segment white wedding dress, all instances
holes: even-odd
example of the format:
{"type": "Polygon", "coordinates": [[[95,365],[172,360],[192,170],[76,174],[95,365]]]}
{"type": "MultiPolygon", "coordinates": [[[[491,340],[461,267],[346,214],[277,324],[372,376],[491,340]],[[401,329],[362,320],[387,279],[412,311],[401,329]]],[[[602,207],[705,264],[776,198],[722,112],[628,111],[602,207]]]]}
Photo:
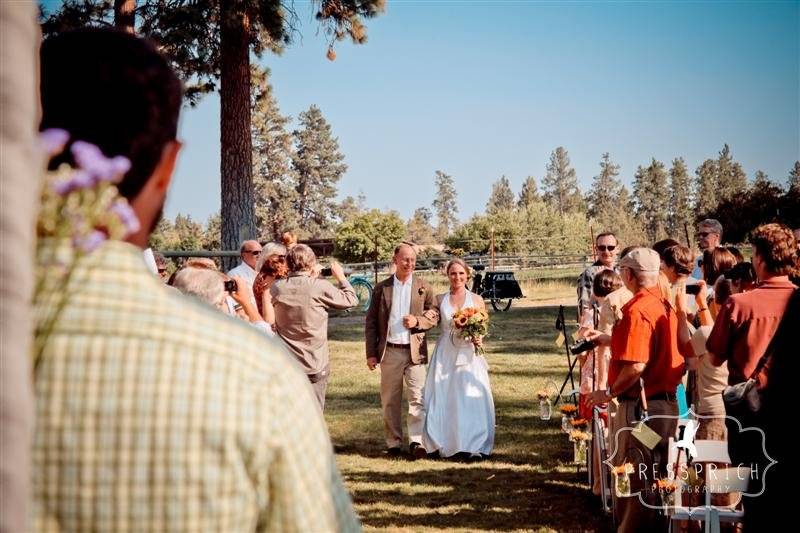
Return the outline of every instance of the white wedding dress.
{"type": "MultiPolygon", "coordinates": [[[[488,366],[484,357],[476,354],[472,343],[461,338],[453,329],[452,318],[457,309],[450,302],[450,297],[447,293],[442,299],[440,310],[442,332],[430,361],[423,393],[426,415],[423,436],[423,445],[429,453],[438,451],[442,457],[448,457],[460,452],[489,455],[494,447],[495,413],[488,373],[488,366]]],[[[463,307],[475,307],[472,293],[468,292],[463,307]]]]}

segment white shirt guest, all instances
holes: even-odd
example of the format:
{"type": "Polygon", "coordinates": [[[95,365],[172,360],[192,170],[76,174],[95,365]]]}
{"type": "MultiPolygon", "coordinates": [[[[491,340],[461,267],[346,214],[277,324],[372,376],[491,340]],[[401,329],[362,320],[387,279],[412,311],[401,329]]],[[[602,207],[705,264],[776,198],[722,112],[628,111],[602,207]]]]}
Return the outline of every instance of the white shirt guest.
{"type": "Polygon", "coordinates": [[[257,273],[255,269],[258,258],[262,250],[261,244],[257,241],[253,240],[247,240],[242,243],[240,247],[240,255],[242,262],[236,267],[230,270],[227,274],[230,277],[239,277],[246,281],[251,287],[256,277],[257,273]]]}

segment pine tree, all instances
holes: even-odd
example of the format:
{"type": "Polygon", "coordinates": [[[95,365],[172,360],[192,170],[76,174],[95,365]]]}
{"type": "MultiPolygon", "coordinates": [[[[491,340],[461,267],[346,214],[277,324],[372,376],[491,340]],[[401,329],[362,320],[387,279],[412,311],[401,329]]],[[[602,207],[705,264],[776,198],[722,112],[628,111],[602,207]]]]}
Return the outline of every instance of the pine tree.
{"type": "Polygon", "coordinates": [[[588,211],[589,216],[599,219],[602,215],[614,212],[615,208],[619,201],[619,197],[622,187],[621,182],[617,179],[620,167],[611,160],[609,153],[605,152],[602,156],[600,164],[600,173],[594,177],[591,192],[587,195],[588,211]]]}
{"type": "Polygon", "coordinates": [[[575,170],[571,167],[568,152],[562,147],[558,147],[551,153],[550,160],[547,166],[547,173],[542,182],[545,193],[544,198],[547,203],[555,208],[560,215],[578,210],[582,207],[583,202],[577,182],[575,170]]]}
{"type": "Polygon", "coordinates": [[[503,175],[499,180],[492,185],[492,191],[486,207],[486,213],[492,215],[502,211],[512,210],[514,208],[515,200],[514,194],[510,186],[509,180],[503,175]]]}
{"type": "Polygon", "coordinates": [[[409,220],[406,226],[406,239],[417,244],[431,244],[435,242],[434,229],[431,224],[432,218],[432,213],[427,207],[421,207],[416,209],[413,215],[409,220]]]}
{"type": "Polygon", "coordinates": [[[281,114],[268,79],[268,71],[258,68],[253,68],[253,89],[252,102],[253,108],[251,129],[253,150],[253,168],[255,199],[255,210],[259,240],[278,240],[284,231],[296,231],[300,225],[295,207],[297,197],[296,184],[296,174],[292,166],[292,158],[294,154],[292,135],[285,130],[290,118],[281,114]]]}
{"type": "Polygon", "coordinates": [[[525,210],[540,200],[535,179],[533,176],[528,176],[522,186],[517,203],[518,208],[525,210]]]}
{"type": "Polygon", "coordinates": [[[719,153],[719,157],[717,163],[717,180],[718,200],[723,201],[737,196],[743,193],[747,190],[747,178],[740,164],[733,160],[729,146],[725,144],[719,153]]]}
{"type": "MultiPolygon", "coordinates": [[[[128,31],[135,30],[157,43],[161,52],[170,60],[186,86],[185,97],[194,106],[204,93],[219,90],[220,98],[222,243],[226,249],[236,249],[242,239],[256,236],[251,152],[250,61],[252,54],[259,59],[267,49],[277,53],[289,44],[296,33],[296,13],[291,3],[269,0],[117,0],[68,0],[54,13],[43,16],[42,31],[47,36],[83,26],[108,26],[113,24],[128,31]]],[[[373,18],[385,10],[385,0],[316,0],[311,4],[317,8],[315,16],[328,39],[328,59],[334,59],[333,43],[348,37],[356,44],[366,43],[366,29],[361,18],[373,18]]]]}
{"type": "Polygon", "coordinates": [[[800,161],[796,161],[793,168],[790,171],[788,181],[788,190],[795,192],[800,192],[800,161]]]}
{"type": "Polygon", "coordinates": [[[457,202],[457,192],[455,187],[453,178],[441,171],[437,170],[435,178],[436,192],[436,197],[433,202],[433,206],[437,219],[436,238],[439,243],[443,242],[456,227],[458,222],[457,215],[458,211],[457,202]]]}
{"type": "Polygon", "coordinates": [[[204,236],[201,224],[195,221],[188,215],[178,214],[175,219],[174,230],[178,240],[176,250],[201,250],[204,236]]]}
{"type": "Polygon", "coordinates": [[[669,213],[668,232],[671,237],[680,240],[680,236],[685,236],[685,227],[691,227],[693,220],[692,208],[690,204],[690,180],[687,168],[683,158],[675,158],[672,162],[672,166],[669,172],[670,176],[670,196],[669,213]]]}
{"type": "Polygon", "coordinates": [[[202,243],[202,248],[205,250],[221,250],[221,214],[218,212],[209,217],[203,233],[202,243]]]}
{"type": "Polygon", "coordinates": [[[717,175],[717,161],[710,159],[706,159],[696,170],[696,180],[695,213],[696,217],[701,217],[715,210],[719,203],[717,175]]]}
{"type": "Polygon", "coordinates": [[[338,217],[342,222],[346,222],[351,219],[364,213],[367,211],[366,202],[366,197],[361,191],[357,197],[347,196],[338,207],[338,217]]]}
{"type": "Polygon", "coordinates": [[[348,168],[343,162],[344,157],[339,151],[338,139],[333,137],[331,128],[318,107],[313,105],[306,111],[299,114],[300,129],[293,131],[296,142],[296,151],[293,157],[293,167],[296,174],[296,187],[297,197],[295,204],[300,227],[312,236],[322,236],[332,228],[337,211],[335,199],[337,192],[337,184],[348,168]]]}
{"type": "Polygon", "coordinates": [[[669,208],[669,194],[667,186],[667,173],[663,164],[653,158],[650,165],[646,167],[638,166],[634,181],[634,195],[637,206],[637,217],[642,221],[649,242],[652,243],[666,236],[668,206],[669,208]]]}
{"type": "Polygon", "coordinates": [[[753,190],[761,189],[770,185],[771,185],[771,181],[766,173],[761,170],[757,170],[754,175],[754,180],[752,186],[753,190]]]}

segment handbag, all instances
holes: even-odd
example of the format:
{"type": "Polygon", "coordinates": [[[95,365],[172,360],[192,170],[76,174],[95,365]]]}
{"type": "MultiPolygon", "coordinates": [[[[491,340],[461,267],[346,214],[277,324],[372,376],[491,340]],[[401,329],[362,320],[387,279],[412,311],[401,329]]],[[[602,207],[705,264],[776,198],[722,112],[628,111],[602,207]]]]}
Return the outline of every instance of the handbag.
{"type": "Polygon", "coordinates": [[[726,413],[734,416],[739,415],[757,415],[761,409],[762,401],[758,377],[771,356],[777,335],[777,330],[764,354],[759,361],[756,368],[746,381],[733,385],[727,386],[723,391],[722,395],[726,413]]]}

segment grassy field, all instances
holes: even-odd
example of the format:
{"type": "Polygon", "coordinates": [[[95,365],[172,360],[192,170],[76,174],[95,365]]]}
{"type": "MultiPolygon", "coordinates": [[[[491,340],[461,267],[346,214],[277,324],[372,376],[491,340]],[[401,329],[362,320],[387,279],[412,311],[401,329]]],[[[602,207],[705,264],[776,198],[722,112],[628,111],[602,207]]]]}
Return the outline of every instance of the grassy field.
{"type": "MultiPolygon", "coordinates": [[[[557,307],[515,306],[507,313],[493,313],[487,352],[497,417],[495,452],[491,459],[480,463],[463,464],[442,460],[424,460],[390,459],[385,455],[379,394],[379,373],[367,371],[363,352],[363,317],[355,316],[333,319],[331,328],[332,376],[327,396],[326,416],[339,465],[366,530],[392,531],[463,531],[486,530],[515,531],[605,531],[610,521],[601,513],[599,500],[595,500],[588,489],[585,468],[578,472],[573,464],[571,444],[560,431],[558,416],[547,422],[538,420],[535,392],[551,380],[560,386],[567,369],[565,354],[554,344],[557,307]]],[[[553,297],[566,297],[564,286],[553,292],[553,297]]],[[[574,307],[567,309],[567,317],[574,316],[574,307]]]]}

